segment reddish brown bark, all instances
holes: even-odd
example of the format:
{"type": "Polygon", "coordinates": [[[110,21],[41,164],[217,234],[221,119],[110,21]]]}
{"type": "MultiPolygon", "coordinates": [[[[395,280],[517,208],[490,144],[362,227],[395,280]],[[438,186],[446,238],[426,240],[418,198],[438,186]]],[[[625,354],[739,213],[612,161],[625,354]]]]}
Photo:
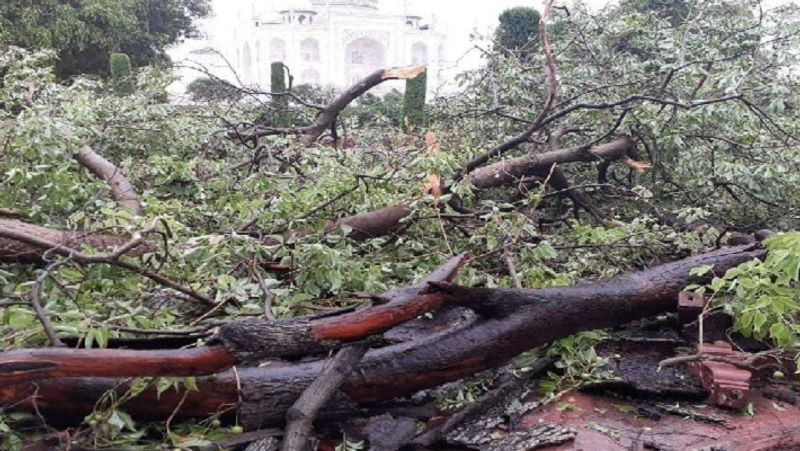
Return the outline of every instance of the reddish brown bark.
{"type": "Polygon", "coordinates": [[[466,253],[452,258],[416,285],[389,291],[379,297],[387,303],[343,314],[316,318],[299,318],[269,322],[261,320],[243,321],[222,326],[214,345],[186,350],[143,351],[111,349],[104,350],[68,349],[59,348],[16,350],[0,354],[0,383],[8,383],[52,377],[72,377],[79,376],[112,377],[192,376],[212,374],[229,368],[234,365],[278,357],[294,357],[318,354],[341,347],[347,342],[359,340],[380,333],[443,305],[447,297],[441,293],[431,294],[430,282],[450,282],[465,261],[466,253]]]}
{"type": "MultiPolygon", "coordinates": [[[[711,264],[717,274],[751,259],[763,256],[763,251],[755,245],[717,250],[665,265],[599,282],[535,290],[505,290],[479,289],[438,284],[439,289],[459,303],[464,303],[482,313],[482,318],[462,314],[463,319],[448,330],[433,333],[415,340],[370,351],[344,383],[341,396],[335,399],[327,412],[332,415],[353,408],[352,401],[371,402],[408,394],[494,367],[528,349],[583,330],[615,326],[676,309],[678,293],[690,282],[690,269],[711,264]]],[[[201,417],[217,411],[223,406],[239,405],[239,418],[246,426],[255,428],[282,422],[286,411],[321,370],[322,361],[277,366],[245,368],[198,380],[201,391],[189,393],[177,417],[201,417]]],[[[0,406],[20,402],[22,407],[33,408],[32,393],[37,393],[36,403],[40,411],[77,414],[93,407],[98,395],[122,382],[116,379],[70,378],[4,385],[0,390],[0,406]]],[[[126,411],[144,418],[162,418],[172,412],[182,396],[169,396],[156,402],[153,393],[147,392],[124,407],[126,411]]]]}
{"type": "Polygon", "coordinates": [[[230,368],[235,362],[229,353],[222,347],[204,347],[193,349],[182,350],[140,351],[113,349],[73,349],[51,348],[14,350],[0,354],[0,382],[9,383],[47,377],[69,377],[77,375],[91,375],[97,377],[128,377],[133,375],[142,377],[159,376],[189,376],[213,374],[230,368]]]}
{"type": "Polygon", "coordinates": [[[429,283],[434,282],[452,281],[459,269],[465,263],[466,253],[451,259],[416,285],[395,290],[386,293],[380,297],[391,301],[383,305],[378,305],[364,310],[342,315],[319,319],[311,322],[311,331],[316,340],[354,340],[385,331],[396,325],[406,322],[426,312],[442,307],[447,297],[440,293],[430,293],[429,283]]]}

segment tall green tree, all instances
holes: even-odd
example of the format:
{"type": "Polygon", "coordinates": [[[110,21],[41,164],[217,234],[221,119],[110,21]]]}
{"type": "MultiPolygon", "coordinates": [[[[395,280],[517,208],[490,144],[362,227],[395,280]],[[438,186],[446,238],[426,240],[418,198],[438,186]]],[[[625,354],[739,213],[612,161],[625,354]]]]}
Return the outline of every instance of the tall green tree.
{"type": "Polygon", "coordinates": [[[496,43],[502,51],[507,52],[514,53],[523,58],[533,53],[539,45],[538,30],[538,26],[540,19],[540,14],[535,8],[519,6],[505,10],[499,17],[499,25],[496,31],[496,43]]]}
{"type": "Polygon", "coordinates": [[[132,78],[132,67],[129,56],[123,53],[112,53],[110,56],[110,69],[111,79],[113,80],[115,89],[119,94],[126,94],[130,93],[133,87],[132,78]]]}
{"type": "Polygon", "coordinates": [[[424,71],[414,78],[406,80],[406,89],[404,97],[403,115],[407,128],[423,125],[426,119],[424,109],[426,100],[427,80],[427,71],[424,71]]]}
{"type": "MultiPolygon", "coordinates": [[[[281,62],[273,62],[271,65],[271,91],[274,93],[284,93],[287,91],[286,72],[286,66],[281,62]]],[[[289,105],[289,98],[286,96],[277,96],[273,98],[273,104],[276,110],[275,123],[280,126],[285,126],[288,122],[286,111],[289,105]]]]}
{"type": "Polygon", "coordinates": [[[138,67],[167,59],[165,48],[188,33],[195,31],[192,20],[206,15],[209,11],[208,0],[3,0],[0,4],[0,45],[12,45],[31,49],[52,48],[57,52],[56,74],[61,78],[67,78],[77,74],[90,74],[105,75],[109,74],[109,53],[120,52],[128,54],[133,66],[138,67]]]}

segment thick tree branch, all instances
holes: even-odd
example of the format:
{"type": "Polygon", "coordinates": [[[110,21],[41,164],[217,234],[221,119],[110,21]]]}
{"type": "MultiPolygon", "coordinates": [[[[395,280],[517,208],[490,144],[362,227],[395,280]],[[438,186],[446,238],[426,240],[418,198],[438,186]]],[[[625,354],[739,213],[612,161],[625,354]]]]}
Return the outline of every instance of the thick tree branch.
{"type": "Polygon", "coordinates": [[[120,168],[115,165],[95,152],[91,147],[87,145],[81,148],[78,153],[74,154],[74,158],[96,176],[104,180],[108,185],[111,190],[112,197],[116,202],[124,207],[128,208],[137,215],[142,215],[144,211],[134,186],[122,172],[120,168]]]}
{"type": "Polygon", "coordinates": [[[472,185],[482,189],[500,186],[513,183],[525,177],[534,176],[545,177],[554,165],[561,165],[567,163],[582,161],[586,162],[619,160],[631,155],[633,151],[633,144],[630,138],[622,137],[608,143],[591,147],[585,145],[553,151],[542,154],[531,154],[498,162],[478,169],[469,174],[468,178],[472,185]]]}
{"type": "Polygon", "coordinates": [[[425,70],[425,65],[404,68],[381,69],[374,72],[363,79],[340,95],[332,102],[320,110],[314,122],[306,126],[288,129],[279,129],[259,128],[248,138],[252,140],[259,137],[282,134],[300,134],[300,145],[310,146],[327,130],[331,128],[339,114],[352,102],[374,87],[386,81],[414,78],[425,70]]]}
{"type": "MultiPolygon", "coordinates": [[[[600,282],[534,290],[499,290],[436,284],[438,288],[454,300],[472,307],[480,304],[506,314],[483,318],[464,316],[444,330],[434,332],[417,339],[368,352],[353,373],[345,379],[341,391],[348,396],[335,398],[324,413],[329,417],[354,411],[352,402],[373,402],[407,394],[495,367],[524,351],[580,331],[614,326],[677,309],[677,294],[691,281],[690,270],[699,266],[712,265],[716,274],[765,254],[760,247],[753,245],[723,249],[600,282]]],[[[168,418],[180,402],[182,407],[176,418],[203,417],[225,406],[239,405],[238,416],[243,425],[255,429],[281,423],[288,409],[321,372],[323,363],[318,361],[276,366],[241,368],[235,373],[231,372],[197,380],[200,391],[187,393],[164,393],[157,400],[155,391],[146,391],[124,406],[127,412],[144,419],[168,418]]],[[[39,412],[67,415],[77,419],[94,408],[96,400],[109,389],[126,390],[118,379],[52,378],[4,385],[0,392],[0,404],[20,403],[20,408],[38,408],[39,412]]]]}

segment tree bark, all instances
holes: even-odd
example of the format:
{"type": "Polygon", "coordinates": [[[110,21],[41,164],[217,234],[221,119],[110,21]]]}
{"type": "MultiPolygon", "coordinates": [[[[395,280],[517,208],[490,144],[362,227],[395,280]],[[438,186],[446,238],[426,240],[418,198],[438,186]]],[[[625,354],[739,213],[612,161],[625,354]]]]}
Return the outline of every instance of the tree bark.
{"type": "Polygon", "coordinates": [[[380,69],[367,76],[342,94],[320,112],[313,123],[301,129],[302,135],[300,141],[302,145],[309,146],[313,144],[326,130],[331,128],[339,114],[352,102],[374,87],[386,81],[413,78],[425,70],[425,65],[393,69],[380,69]]]}
{"type": "Polygon", "coordinates": [[[476,169],[469,174],[468,178],[472,185],[478,188],[485,189],[510,184],[529,176],[547,177],[554,165],[582,161],[586,162],[599,161],[619,160],[633,155],[633,143],[629,137],[622,137],[608,143],[591,147],[581,146],[556,150],[540,154],[531,154],[502,161],[476,169]]]}
{"type": "Polygon", "coordinates": [[[310,448],[309,437],[313,422],[319,412],[331,398],[344,380],[352,371],[355,366],[361,359],[368,349],[366,345],[362,344],[345,348],[339,351],[333,359],[324,365],[318,377],[311,383],[287,412],[287,422],[281,451],[303,451],[310,448]]]}
{"type": "Polygon", "coordinates": [[[329,222],[325,227],[325,232],[328,233],[337,229],[344,225],[348,226],[353,229],[348,235],[349,238],[358,241],[362,241],[390,234],[400,229],[402,220],[410,214],[410,208],[408,204],[398,204],[370,212],[355,215],[329,222]]]}
{"type": "MultiPolygon", "coordinates": [[[[452,302],[468,305],[482,316],[464,314],[449,329],[436,331],[422,338],[370,351],[344,383],[325,413],[329,416],[352,414],[360,403],[370,403],[405,395],[492,368],[505,362],[524,351],[580,331],[616,326],[638,319],[676,310],[678,293],[693,280],[690,276],[691,269],[711,264],[717,274],[764,254],[760,246],[751,245],[722,249],[599,282],[533,290],[506,290],[471,288],[435,283],[437,288],[452,298],[452,302]]],[[[237,406],[240,421],[247,427],[255,429],[282,423],[287,410],[302,392],[321,373],[322,361],[245,368],[197,380],[201,391],[188,393],[176,418],[201,417],[217,412],[222,406],[237,406]]],[[[35,409],[46,414],[69,415],[78,418],[92,410],[98,397],[108,389],[125,390],[124,381],[112,378],[55,378],[2,385],[0,389],[0,405],[18,404],[20,408],[35,409]]],[[[145,419],[163,419],[170,415],[183,397],[183,393],[164,393],[159,400],[153,391],[147,391],[124,406],[127,412],[145,419]]]]}
{"type": "Polygon", "coordinates": [[[376,297],[386,303],[357,310],[315,318],[294,318],[275,321],[253,320],[234,322],[221,326],[219,332],[205,347],[185,350],[132,350],[110,349],[99,350],[85,349],[23,349],[0,353],[0,383],[57,377],[91,376],[98,377],[139,377],[208,375],[228,369],[234,365],[255,364],[268,359],[281,358],[297,358],[323,354],[351,343],[383,332],[429,311],[442,307],[447,298],[443,293],[433,293],[429,283],[451,281],[467,258],[465,253],[450,259],[417,284],[389,291],[376,297]]]}
{"type": "MultiPolygon", "coordinates": [[[[4,219],[0,217],[0,229],[26,234],[51,243],[56,243],[71,248],[78,248],[85,245],[100,249],[107,248],[114,248],[124,244],[129,240],[121,236],[73,231],[66,231],[44,227],[12,219],[4,219]]],[[[40,263],[44,253],[47,249],[10,238],[0,236],[0,263],[40,263]]]]}
{"type": "Polygon", "coordinates": [[[137,215],[143,215],[144,211],[135,188],[129,180],[123,173],[121,169],[97,153],[89,146],[84,146],[79,152],[74,155],[74,158],[96,176],[104,180],[108,185],[111,190],[112,198],[120,205],[129,209],[137,215]]]}

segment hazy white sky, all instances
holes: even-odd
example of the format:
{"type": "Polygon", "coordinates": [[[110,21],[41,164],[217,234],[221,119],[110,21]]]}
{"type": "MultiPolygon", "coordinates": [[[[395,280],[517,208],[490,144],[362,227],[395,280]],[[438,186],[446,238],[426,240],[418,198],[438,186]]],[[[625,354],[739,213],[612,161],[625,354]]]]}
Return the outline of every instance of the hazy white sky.
{"type": "MultiPolygon", "coordinates": [[[[497,25],[499,16],[503,10],[517,6],[530,6],[540,10],[544,7],[545,0],[380,0],[381,12],[393,14],[413,14],[423,16],[425,22],[436,22],[440,30],[446,34],[449,71],[454,73],[474,67],[482,62],[478,51],[470,51],[472,45],[469,36],[475,30],[484,35],[488,34],[497,25]]],[[[310,6],[309,0],[211,0],[216,13],[230,11],[232,7],[246,11],[250,8],[256,8],[264,11],[271,10],[275,11],[296,7],[310,6]]],[[[582,0],[590,9],[598,10],[618,0],[582,0]]],[[[762,4],[767,8],[790,1],[797,3],[799,0],[762,0],[762,4]]],[[[556,4],[571,4],[575,0],[561,0],[556,4]]]]}
{"type": "MultiPolygon", "coordinates": [[[[458,58],[470,47],[469,35],[475,29],[484,34],[493,29],[497,24],[499,15],[506,9],[517,6],[530,6],[541,10],[544,4],[543,0],[488,0],[484,1],[468,0],[381,0],[381,8],[388,12],[403,13],[406,8],[409,13],[422,15],[426,20],[430,20],[434,15],[438,18],[438,22],[446,28],[448,37],[449,57],[452,61],[458,58]]],[[[607,4],[608,0],[586,0],[586,4],[594,8],[598,8],[607,4]]]]}

